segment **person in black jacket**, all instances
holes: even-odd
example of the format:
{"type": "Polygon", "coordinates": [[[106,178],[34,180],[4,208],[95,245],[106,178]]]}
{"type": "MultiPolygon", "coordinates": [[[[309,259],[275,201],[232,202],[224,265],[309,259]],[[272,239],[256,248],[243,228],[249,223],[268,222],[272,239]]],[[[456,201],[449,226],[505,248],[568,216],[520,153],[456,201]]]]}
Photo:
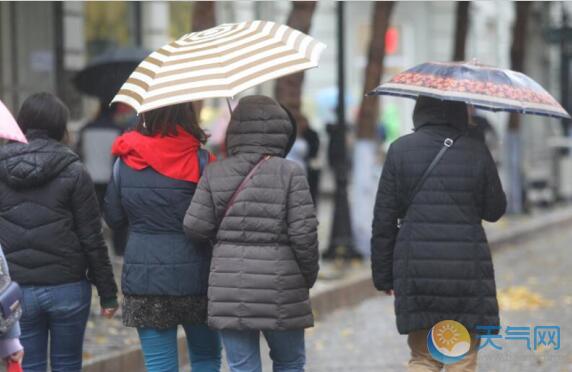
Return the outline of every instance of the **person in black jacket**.
{"type": "MultiPolygon", "coordinates": [[[[124,129],[117,123],[115,118],[117,113],[124,104],[115,103],[110,106],[109,100],[105,100],[100,103],[100,109],[96,118],[85,125],[79,133],[79,142],[77,148],[79,154],[94,183],[96,193],[100,207],[102,209],[107,186],[111,178],[114,159],[111,153],[111,147],[116,138],[123,133],[124,129]]],[[[112,231],[113,250],[117,256],[123,256],[125,248],[127,231],[123,230],[112,231]]]]}
{"type": "Polygon", "coordinates": [[[122,279],[122,291],[124,295],[123,314],[124,325],[137,328],[148,372],[178,372],[177,341],[178,326],[182,325],[186,333],[188,350],[193,371],[215,372],[220,370],[221,360],[219,335],[206,326],[208,278],[211,256],[209,247],[193,243],[183,234],[183,218],[196,190],[203,169],[213,157],[200,147],[208,139],[198,123],[191,103],[182,103],[145,112],[135,130],[125,133],[116,140],[112,148],[113,155],[119,157],[106,193],[104,213],[106,222],[114,230],[128,228],[128,238],[125,252],[122,279]]]}
{"type": "Polygon", "coordinates": [[[318,206],[319,196],[319,187],[321,170],[319,164],[319,155],[320,143],[319,134],[311,127],[307,118],[302,115],[299,122],[299,135],[308,143],[308,152],[305,159],[305,163],[310,191],[315,205],[318,206]]]}
{"type": "Polygon", "coordinates": [[[101,219],[92,181],[76,154],[60,142],[65,138],[68,110],[59,99],[48,93],[39,93],[31,96],[23,103],[17,121],[29,140],[29,144],[11,143],[0,147],[0,242],[5,252],[12,278],[22,286],[24,295],[22,302],[23,314],[20,322],[22,330],[21,341],[27,352],[22,365],[26,371],[45,371],[47,367],[48,337],[50,340],[50,364],[54,371],[80,371],[82,362],[82,345],[91,302],[91,286],[87,278],[97,287],[104,317],[112,317],[117,308],[117,290],[106,246],[101,231],[101,219]]]}
{"type": "Polygon", "coordinates": [[[411,371],[438,370],[444,365],[432,359],[427,350],[427,332],[432,326],[443,320],[454,320],[464,325],[471,334],[471,351],[462,361],[449,366],[447,371],[476,369],[477,326],[499,327],[499,318],[492,259],[481,220],[496,222],[505,212],[506,200],[493,159],[485,144],[466,135],[468,119],[467,107],[464,103],[438,100],[419,96],[413,115],[415,132],[399,139],[390,146],[380,181],[374,212],[373,233],[371,242],[373,279],[376,289],[395,295],[395,309],[399,334],[409,334],[408,342],[413,352],[409,365],[411,371]],[[459,137],[433,170],[408,206],[407,202],[415,185],[441,148],[445,139],[459,137]]]}

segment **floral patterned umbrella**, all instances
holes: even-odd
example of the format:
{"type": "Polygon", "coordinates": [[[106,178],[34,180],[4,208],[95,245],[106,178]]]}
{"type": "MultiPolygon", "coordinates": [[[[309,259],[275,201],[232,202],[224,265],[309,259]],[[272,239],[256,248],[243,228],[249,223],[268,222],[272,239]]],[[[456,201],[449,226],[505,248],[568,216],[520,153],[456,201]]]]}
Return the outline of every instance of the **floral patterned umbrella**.
{"type": "Polygon", "coordinates": [[[563,108],[545,89],[532,79],[524,74],[510,70],[497,68],[472,62],[451,62],[447,63],[435,62],[430,62],[416,66],[398,74],[368,94],[373,95],[388,95],[401,96],[415,99],[420,95],[429,96],[444,100],[461,101],[481,109],[493,111],[506,111],[570,119],[570,115],[563,108]]]}

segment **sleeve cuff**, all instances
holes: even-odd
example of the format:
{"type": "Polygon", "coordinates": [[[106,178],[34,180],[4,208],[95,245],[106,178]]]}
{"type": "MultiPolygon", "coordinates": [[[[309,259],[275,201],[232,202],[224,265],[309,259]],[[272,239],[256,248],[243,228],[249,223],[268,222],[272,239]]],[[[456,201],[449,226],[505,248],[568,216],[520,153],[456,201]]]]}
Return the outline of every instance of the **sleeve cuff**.
{"type": "Polygon", "coordinates": [[[374,280],[374,285],[377,290],[380,291],[392,290],[393,288],[393,284],[391,281],[390,283],[384,282],[378,282],[374,280]]]}
{"type": "Polygon", "coordinates": [[[100,299],[100,303],[101,307],[106,309],[111,308],[117,308],[118,306],[118,302],[117,297],[113,297],[111,298],[102,298],[100,299]]]}

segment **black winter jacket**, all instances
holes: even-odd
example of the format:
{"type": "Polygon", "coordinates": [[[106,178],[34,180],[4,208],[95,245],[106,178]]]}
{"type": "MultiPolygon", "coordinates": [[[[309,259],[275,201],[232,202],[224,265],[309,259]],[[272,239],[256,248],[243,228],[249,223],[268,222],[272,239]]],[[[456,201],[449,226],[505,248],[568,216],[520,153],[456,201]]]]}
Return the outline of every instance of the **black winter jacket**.
{"type": "Polygon", "coordinates": [[[499,321],[493,265],[485,233],[481,224],[482,219],[492,222],[498,220],[505,212],[506,200],[493,159],[484,143],[463,134],[447,152],[428,178],[407,209],[406,202],[410,193],[441,147],[445,138],[459,136],[467,130],[466,104],[420,98],[414,112],[415,133],[400,138],[390,146],[380,182],[374,212],[372,243],[372,267],[374,284],[378,290],[394,289],[397,327],[401,334],[432,327],[437,322],[448,319],[458,321],[472,331],[478,325],[498,325],[499,321]],[[402,219],[401,229],[397,228],[398,219],[402,219]]]}
{"type": "Polygon", "coordinates": [[[92,182],[77,155],[64,145],[49,138],[44,132],[30,131],[28,135],[29,144],[10,143],[0,147],[0,242],[6,255],[13,280],[22,285],[55,285],[80,281],[88,276],[96,286],[103,303],[115,300],[117,291],[107,249],[102,234],[100,213],[92,182]]]}

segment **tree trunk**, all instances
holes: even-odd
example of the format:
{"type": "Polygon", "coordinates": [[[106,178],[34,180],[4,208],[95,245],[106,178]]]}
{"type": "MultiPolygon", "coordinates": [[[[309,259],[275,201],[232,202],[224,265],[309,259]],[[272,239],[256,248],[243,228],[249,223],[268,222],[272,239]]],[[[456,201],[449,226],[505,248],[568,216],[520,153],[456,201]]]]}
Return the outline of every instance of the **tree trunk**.
{"type": "Polygon", "coordinates": [[[466,41],[469,28],[469,19],[470,1],[457,1],[456,14],[455,36],[453,56],[453,61],[464,61],[465,59],[466,41]]]}
{"type": "MultiPolygon", "coordinates": [[[[277,100],[291,111],[295,118],[301,117],[301,105],[302,89],[304,77],[304,71],[299,73],[291,74],[277,79],[275,86],[275,96],[277,100]]],[[[292,1],[292,8],[287,21],[288,26],[307,34],[311,27],[312,18],[317,4],[315,1],[292,1]]]]}
{"type": "MultiPolygon", "coordinates": [[[[531,2],[519,1],[515,3],[516,16],[513,31],[512,43],[510,52],[511,60],[511,69],[520,72],[524,72],[524,67],[526,47],[528,23],[531,2]]],[[[509,130],[519,130],[520,122],[518,114],[511,114],[509,122],[509,130]]]]}
{"type": "MultiPolygon", "coordinates": [[[[375,96],[363,96],[361,104],[357,124],[357,139],[353,146],[353,162],[351,199],[352,207],[351,211],[353,232],[355,237],[356,250],[365,257],[370,257],[371,224],[373,219],[373,209],[369,207],[375,203],[375,196],[378,184],[375,180],[379,178],[379,165],[377,161],[378,156],[376,152],[378,145],[376,138],[379,115],[379,98],[375,96]]],[[[369,45],[368,60],[365,72],[364,87],[364,95],[377,87],[383,75],[385,48],[385,38],[394,4],[394,2],[385,2],[381,1],[375,3],[371,27],[371,36],[369,45]]]]}
{"type": "MultiPolygon", "coordinates": [[[[215,8],[215,1],[194,1],[192,9],[192,32],[197,32],[205,30],[213,27],[216,25],[215,8]]],[[[200,120],[200,116],[203,105],[203,101],[194,101],[193,104],[196,114],[198,120],[200,120]]]]}
{"type": "MultiPolygon", "coordinates": [[[[385,50],[385,35],[389,25],[391,15],[394,5],[394,1],[380,1],[375,2],[372,23],[372,31],[369,45],[368,60],[365,72],[364,87],[364,95],[377,87],[381,79],[383,74],[385,50]]],[[[361,103],[357,123],[357,137],[360,138],[372,139],[376,137],[376,130],[379,113],[379,98],[375,96],[374,97],[364,96],[361,103]]]]}
{"type": "MultiPolygon", "coordinates": [[[[524,192],[522,170],[522,148],[520,130],[520,115],[512,112],[509,117],[508,130],[506,138],[507,164],[507,169],[509,178],[508,199],[508,212],[514,214],[518,214],[522,213],[524,209],[523,201],[524,192]]],[[[532,3],[528,2],[515,2],[515,6],[516,16],[513,28],[512,44],[510,52],[511,60],[511,69],[517,71],[524,72],[524,67],[530,7],[532,3]]]]}
{"type": "Polygon", "coordinates": [[[216,19],[215,14],[215,1],[194,1],[192,9],[192,32],[202,31],[215,26],[216,19]]]}

